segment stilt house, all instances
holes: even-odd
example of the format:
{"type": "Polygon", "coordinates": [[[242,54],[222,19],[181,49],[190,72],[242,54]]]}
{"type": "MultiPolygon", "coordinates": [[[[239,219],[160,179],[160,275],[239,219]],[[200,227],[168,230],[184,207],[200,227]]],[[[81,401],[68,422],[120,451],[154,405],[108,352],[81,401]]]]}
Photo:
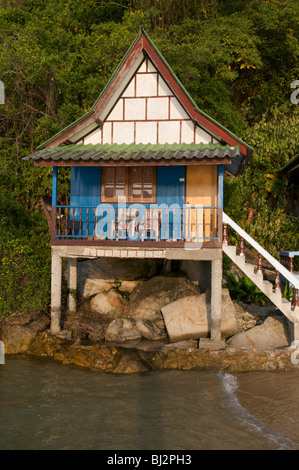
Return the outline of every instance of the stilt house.
{"type": "MultiPolygon", "coordinates": [[[[35,153],[27,157],[36,165],[53,167],[52,201],[46,213],[51,231],[52,257],[52,291],[51,308],[53,333],[59,333],[61,325],[61,258],[69,258],[69,290],[76,290],[77,260],[81,258],[113,257],[142,258],[161,258],[169,260],[190,260],[211,262],[211,341],[221,341],[222,249],[241,267],[246,266],[242,250],[237,256],[235,247],[228,247],[226,240],[226,225],[234,223],[223,213],[223,186],[224,170],[236,176],[244,171],[253,149],[199,109],[178,80],[145,31],[141,28],[135,40],[105,88],[90,111],[39,147],[35,153]],[[58,205],[57,196],[58,171],[62,167],[71,167],[70,200],[68,205],[58,205]]],[[[257,273],[252,270],[252,276],[256,276],[259,287],[264,282],[260,267],[257,273]]],[[[294,307],[288,306],[288,317],[295,321],[294,307]]],[[[70,299],[70,308],[75,308],[74,299],[70,299]]],[[[241,232],[241,241],[249,238],[241,232]]],[[[239,226],[232,227],[239,232],[239,226]]]]}

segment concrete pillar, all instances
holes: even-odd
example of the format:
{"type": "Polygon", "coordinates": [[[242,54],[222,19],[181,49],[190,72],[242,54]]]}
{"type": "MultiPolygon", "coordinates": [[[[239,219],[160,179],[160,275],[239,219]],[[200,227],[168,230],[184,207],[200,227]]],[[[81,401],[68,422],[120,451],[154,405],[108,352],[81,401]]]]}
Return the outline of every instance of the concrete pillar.
{"type": "Polygon", "coordinates": [[[51,272],[51,331],[54,335],[60,332],[61,307],[61,292],[62,270],[62,259],[60,255],[53,250],[52,249],[51,272]]]}
{"type": "Polygon", "coordinates": [[[222,258],[218,259],[212,260],[211,279],[211,341],[221,341],[221,322],[222,300],[222,258]]]}
{"type": "Polygon", "coordinates": [[[77,300],[77,258],[68,258],[68,302],[67,307],[70,312],[76,312],[77,300]]]}
{"type": "Polygon", "coordinates": [[[293,341],[294,341],[299,344],[299,322],[294,322],[293,325],[293,341]]]}

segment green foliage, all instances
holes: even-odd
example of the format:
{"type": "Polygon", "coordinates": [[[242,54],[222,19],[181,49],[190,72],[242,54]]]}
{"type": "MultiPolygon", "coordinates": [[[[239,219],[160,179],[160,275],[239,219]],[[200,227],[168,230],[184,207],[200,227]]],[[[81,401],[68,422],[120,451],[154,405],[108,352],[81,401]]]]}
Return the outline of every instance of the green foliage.
{"type": "Polygon", "coordinates": [[[265,305],[268,301],[264,294],[260,291],[250,279],[246,276],[242,277],[239,281],[232,273],[228,273],[227,276],[228,280],[226,286],[228,289],[233,300],[239,300],[245,303],[253,303],[257,305],[265,305]]]}
{"type": "Polygon", "coordinates": [[[293,288],[293,286],[290,286],[289,282],[287,281],[285,285],[284,289],[282,293],[282,297],[283,297],[289,301],[292,301],[294,293],[293,288]]]}
{"type": "Polygon", "coordinates": [[[294,188],[279,174],[279,170],[290,160],[295,156],[298,150],[299,111],[295,106],[279,109],[275,108],[270,110],[260,121],[247,131],[246,140],[254,149],[254,153],[245,172],[242,176],[232,179],[227,179],[225,183],[225,210],[238,224],[274,256],[278,258],[279,251],[288,250],[295,250],[299,245],[299,222],[297,218],[292,217],[287,214],[288,202],[294,188]]]}
{"type": "Polygon", "coordinates": [[[6,204],[5,209],[0,208],[0,319],[15,313],[22,313],[24,314],[43,311],[48,312],[50,294],[50,248],[49,237],[45,230],[44,221],[37,215],[34,216],[34,220],[30,220],[21,205],[6,198],[6,204]]]}

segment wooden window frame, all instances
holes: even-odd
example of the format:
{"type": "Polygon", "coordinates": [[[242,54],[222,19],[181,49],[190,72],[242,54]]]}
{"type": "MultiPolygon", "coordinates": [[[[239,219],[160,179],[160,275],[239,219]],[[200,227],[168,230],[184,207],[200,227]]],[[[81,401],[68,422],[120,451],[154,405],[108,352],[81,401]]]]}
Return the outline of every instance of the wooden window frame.
{"type": "MultiPolygon", "coordinates": [[[[148,204],[156,203],[156,167],[144,167],[140,166],[142,167],[137,167],[142,170],[142,179],[141,183],[143,192],[144,170],[153,169],[152,187],[153,193],[152,198],[146,199],[142,197],[140,198],[133,198],[132,191],[132,172],[136,167],[119,167],[117,168],[124,168],[125,172],[125,197],[127,202],[133,204],[135,203],[148,204]]],[[[102,168],[101,195],[101,202],[106,203],[116,203],[119,201],[115,195],[111,198],[105,197],[105,187],[104,183],[105,179],[105,172],[109,168],[109,169],[113,168],[115,172],[117,167],[104,167],[102,168]]],[[[115,192],[115,173],[114,174],[114,194],[115,192]]]]}

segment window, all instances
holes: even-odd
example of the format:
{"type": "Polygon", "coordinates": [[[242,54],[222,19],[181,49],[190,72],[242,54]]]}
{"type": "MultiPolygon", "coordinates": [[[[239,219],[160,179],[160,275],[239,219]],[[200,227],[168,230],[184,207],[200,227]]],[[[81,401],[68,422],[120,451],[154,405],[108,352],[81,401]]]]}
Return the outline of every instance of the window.
{"type": "Polygon", "coordinates": [[[103,168],[102,177],[102,202],[118,202],[118,197],[122,196],[125,197],[127,202],[132,203],[151,203],[155,202],[156,176],[156,169],[152,167],[132,167],[128,168],[124,167],[109,167],[107,168],[103,168]]]}

